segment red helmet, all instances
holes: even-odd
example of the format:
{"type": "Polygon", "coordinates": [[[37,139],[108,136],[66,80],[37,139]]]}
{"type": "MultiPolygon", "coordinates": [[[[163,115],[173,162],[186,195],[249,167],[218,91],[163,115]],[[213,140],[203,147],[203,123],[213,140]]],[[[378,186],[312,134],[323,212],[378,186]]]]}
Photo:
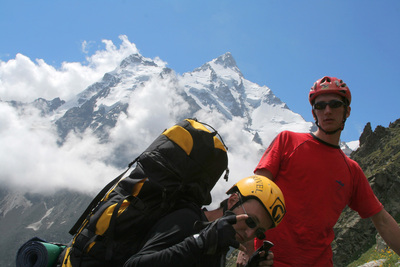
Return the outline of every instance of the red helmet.
{"type": "Polygon", "coordinates": [[[312,87],[309,93],[309,100],[311,104],[312,105],[316,97],[322,94],[331,94],[329,93],[337,94],[345,98],[349,102],[346,104],[350,105],[351,101],[351,95],[350,91],[348,87],[343,81],[338,79],[338,78],[326,76],[316,81],[312,87]]]}

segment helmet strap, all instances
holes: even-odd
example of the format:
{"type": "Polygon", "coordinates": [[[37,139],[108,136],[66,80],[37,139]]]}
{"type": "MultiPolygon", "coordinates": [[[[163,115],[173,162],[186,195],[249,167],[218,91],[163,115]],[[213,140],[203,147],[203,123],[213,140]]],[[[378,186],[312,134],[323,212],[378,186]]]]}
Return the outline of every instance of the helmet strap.
{"type": "MultiPolygon", "coordinates": [[[[229,210],[229,211],[233,211],[233,210],[243,204],[241,202],[239,199],[229,210]]],[[[224,214],[227,209],[228,211],[227,207],[228,203],[227,205],[227,202],[224,208],[224,214]]],[[[236,194],[241,194],[238,192],[236,192],[236,194]]]]}
{"type": "Polygon", "coordinates": [[[240,206],[241,204],[239,201],[233,205],[229,210],[232,211],[236,208],[240,206]]]}
{"type": "Polygon", "coordinates": [[[226,201],[223,206],[223,214],[227,211],[227,207],[228,205],[226,201]]]}

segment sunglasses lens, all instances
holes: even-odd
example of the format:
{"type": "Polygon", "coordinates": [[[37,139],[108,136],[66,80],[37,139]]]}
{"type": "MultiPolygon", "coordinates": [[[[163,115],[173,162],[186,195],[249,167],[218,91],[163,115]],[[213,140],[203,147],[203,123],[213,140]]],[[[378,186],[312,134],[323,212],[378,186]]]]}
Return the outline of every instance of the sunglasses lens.
{"type": "Polygon", "coordinates": [[[332,100],[328,102],[323,102],[323,101],[315,103],[314,105],[314,109],[319,110],[324,110],[328,104],[330,108],[338,108],[344,105],[345,104],[341,101],[337,100],[332,100]]]}
{"type": "Polygon", "coordinates": [[[324,110],[327,105],[327,103],[325,102],[318,102],[314,104],[314,109],[319,110],[324,110]]]}
{"type": "Polygon", "coordinates": [[[329,102],[329,106],[332,108],[337,108],[341,107],[344,103],[340,101],[334,100],[333,100],[329,102]]]}
{"type": "Polygon", "coordinates": [[[246,222],[247,226],[251,228],[255,228],[257,225],[251,217],[248,217],[245,222],[246,222]]]}

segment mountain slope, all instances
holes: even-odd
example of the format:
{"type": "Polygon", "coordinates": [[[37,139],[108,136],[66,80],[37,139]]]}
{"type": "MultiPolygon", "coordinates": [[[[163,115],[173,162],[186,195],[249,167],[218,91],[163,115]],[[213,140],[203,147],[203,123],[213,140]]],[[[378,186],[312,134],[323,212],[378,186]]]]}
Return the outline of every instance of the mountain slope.
{"type": "MultiPolygon", "coordinates": [[[[360,148],[351,154],[351,158],[358,162],[368,179],[374,192],[385,208],[399,223],[400,220],[400,181],[400,119],[390,125],[386,128],[379,125],[373,132],[370,123],[366,125],[360,139],[360,148]]],[[[344,266],[357,258],[374,244],[376,243],[375,236],[377,232],[370,219],[363,220],[353,211],[346,207],[335,227],[336,239],[332,246],[334,251],[334,261],[336,266],[344,266]]]]}
{"type": "Polygon", "coordinates": [[[6,190],[0,187],[0,232],[3,234],[0,242],[0,266],[15,266],[15,259],[18,248],[24,243],[30,239],[36,236],[40,237],[50,242],[68,243],[72,237],[68,233],[69,230],[88,204],[92,197],[81,193],[66,191],[62,191],[49,195],[24,193],[13,190],[6,190]]]}

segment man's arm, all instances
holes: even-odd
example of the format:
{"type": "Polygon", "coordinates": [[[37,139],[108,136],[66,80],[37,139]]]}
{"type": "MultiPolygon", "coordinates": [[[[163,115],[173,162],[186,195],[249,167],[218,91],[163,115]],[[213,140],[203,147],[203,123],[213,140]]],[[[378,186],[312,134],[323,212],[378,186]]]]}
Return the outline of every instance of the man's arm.
{"type": "Polygon", "coordinates": [[[400,228],[398,224],[390,214],[384,209],[381,210],[381,211],[371,217],[371,219],[376,228],[389,247],[399,255],[400,255],[400,228]]]}
{"type": "Polygon", "coordinates": [[[194,238],[192,237],[188,237],[183,241],[177,244],[167,248],[157,251],[144,251],[138,254],[133,255],[124,265],[124,267],[137,266],[167,266],[165,267],[174,266],[191,266],[195,264],[201,256],[203,252],[198,246],[194,238]]]}
{"type": "Polygon", "coordinates": [[[201,218],[196,210],[189,208],[183,208],[170,213],[158,221],[149,232],[148,236],[146,236],[144,246],[135,254],[131,256],[125,264],[126,267],[133,266],[177,266],[176,262],[183,264],[180,266],[193,266],[196,261],[200,258],[202,253],[200,248],[198,248],[194,239],[188,237],[194,234],[193,225],[195,222],[201,218]]]}
{"type": "MultiPolygon", "coordinates": [[[[161,227],[171,228],[165,224],[160,222],[160,227],[153,236],[152,239],[148,240],[143,249],[138,253],[129,258],[123,267],[138,266],[193,266],[197,263],[203,263],[201,260],[208,257],[210,262],[214,261],[223,255],[223,258],[231,245],[233,248],[245,249],[235,238],[236,232],[232,225],[247,219],[249,215],[243,214],[235,215],[224,216],[212,222],[206,223],[206,227],[198,234],[187,237],[182,241],[177,244],[177,240],[181,238],[182,234],[178,227],[174,227],[167,232],[161,227]]],[[[175,216],[171,215],[169,219],[173,220],[175,216]]]]}
{"type": "Polygon", "coordinates": [[[273,175],[272,174],[269,170],[265,169],[259,169],[256,171],[255,172],[256,175],[261,175],[266,177],[273,181],[274,179],[273,175]]]}

